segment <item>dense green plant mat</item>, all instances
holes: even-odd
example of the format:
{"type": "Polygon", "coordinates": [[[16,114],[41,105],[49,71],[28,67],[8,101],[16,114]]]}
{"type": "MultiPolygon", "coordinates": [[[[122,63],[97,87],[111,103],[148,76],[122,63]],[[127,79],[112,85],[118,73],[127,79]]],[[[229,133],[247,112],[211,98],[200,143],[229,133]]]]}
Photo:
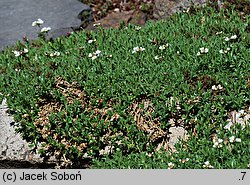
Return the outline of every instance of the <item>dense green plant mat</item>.
{"type": "Polygon", "coordinates": [[[192,11],[192,13],[181,13],[171,17],[168,21],[148,22],[146,26],[142,28],[132,25],[125,26],[121,25],[120,29],[114,29],[104,30],[100,28],[98,32],[89,32],[85,31],[72,34],[68,37],[48,42],[41,40],[23,45],[19,44],[14,48],[5,50],[0,56],[0,82],[1,101],[5,96],[10,110],[19,124],[17,129],[27,141],[31,142],[35,150],[37,146],[42,156],[47,157],[54,156],[62,161],[61,166],[71,164],[78,165],[85,161],[93,161],[91,168],[247,168],[250,162],[250,131],[249,126],[235,124],[230,130],[223,128],[227,125],[230,111],[248,110],[250,103],[250,91],[249,32],[247,28],[249,21],[249,15],[241,16],[236,12],[221,11],[219,14],[212,9],[207,8],[201,11],[192,11]],[[158,148],[159,144],[167,142],[170,125],[185,127],[190,136],[187,141],[177,144],[176,148],[177,152],[171,154],[158,148]]]}

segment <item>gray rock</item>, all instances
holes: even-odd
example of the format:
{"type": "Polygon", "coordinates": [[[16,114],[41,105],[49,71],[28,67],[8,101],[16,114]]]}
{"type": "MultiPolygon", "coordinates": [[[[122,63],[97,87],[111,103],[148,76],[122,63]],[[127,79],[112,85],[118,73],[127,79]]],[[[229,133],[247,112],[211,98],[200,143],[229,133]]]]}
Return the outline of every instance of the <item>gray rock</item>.
{"type": "Polygon", "coordinates": [[[0,51],[4,49],[6,46],[10,46],[16,43],[17,39],[18,40],[22,41],[22,39],[25,35],[28,39],[36,39],[41,28],[46,27],[51,27],[51,37],[57,37],[66,34],[65,29],[68,32],[78,28],[82,25],[83,22],[90,21],[92,20],[91,8],[88,6],[76,0],[1,0],[0,3],[0,51]],[[44,23],[40,28],[36,27],[32,27],[32,22],[37,20],[38,18],[42,19],[44,23]]]}
{"type": "Polygon", "coordinates": [[[6,102],[6,100],[3,100],[2,104],[0,104],[0,154],[0,161],[3,160],[11,160],[26,161],[41,162],[42,160],[38,154],[35,154],[31,152],[27,142],[21,138],[20,134],[15,133],[15,128],[9,124],[14,122],[14,121],[13,117],[12,117],[5,112],[9,109],[8,108],[6,102]]]}
{"type": "MultiPolygon", "coordinates": [[[[153,14],[154,18],[159,19],[166,19],[173,14],[187,9],[193,5],[200,7],[201,7],[207,4],[205,3],[212,2],[209,0],[155,0],[155,4],[153,14]]],[[[217,3],[219,7],[221,6],[222,2],[222,0],[218,0],[217,3]]]]}

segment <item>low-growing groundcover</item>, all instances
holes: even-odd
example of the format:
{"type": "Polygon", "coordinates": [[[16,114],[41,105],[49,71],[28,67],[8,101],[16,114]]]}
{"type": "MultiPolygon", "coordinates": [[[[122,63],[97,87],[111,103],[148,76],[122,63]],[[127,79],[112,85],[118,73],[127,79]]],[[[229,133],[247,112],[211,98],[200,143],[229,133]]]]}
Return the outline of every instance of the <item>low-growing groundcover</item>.
{"type": "Polygon", "coordinates": [[[27,141],[31,142],[33,148],[38,150],[45,159],[53,156],[60,160],[60,167],[80,167],[85,162],[89,162],[90,168],[248,168],[250,161],[250,129],[248,124],[235,124],[228,129],[224,128],[228,123],[229,114],[232,110],[249,112],[250,72],[249,32],[247,28],[249,21],[249,15],[243,16],[234,11],[230,12],[223,10],[219,13],[210,8],[206,8],[202,10],[176,14],[167,21],[149,22],[142,28],[133,25],[123,26],[118,29],[104,30],[100,27],[98,32],[85,31],[74,33],[67,37],[47,42],[42,39],[35,42],[28,42],[6,50],[0,56],[0,85],[1,99],[6,98],[10,110],[19,124],[17,129],[27,141]],[[165,146],[169,138],[169,130],[170,126],[180,126],[186,129],[189,134],[188,140],[177,143],[175,152],[169,152],[165,146]]]}

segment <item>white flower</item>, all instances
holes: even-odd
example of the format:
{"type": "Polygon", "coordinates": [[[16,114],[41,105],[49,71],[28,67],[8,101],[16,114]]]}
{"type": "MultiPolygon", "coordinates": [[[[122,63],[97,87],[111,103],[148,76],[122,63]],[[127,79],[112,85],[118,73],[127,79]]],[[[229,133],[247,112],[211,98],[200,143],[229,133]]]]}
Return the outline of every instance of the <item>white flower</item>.
{"type": "Polygon", "coordinates": [[[237,37],[237,35],[234,35],[229,38],[231,39],[236,39],[237,37]]]}
{"type": "Polygon", "coordinates": [[[157,56],[155,56],[154,59],[157,60],[160,58],[157,56]]]}
{"type": "Polygon", "coordinates": [[[231,136],[230,138],[229,136],[229,140],[232,144],[235,140],[235,136],[231,136]]]}
{"type": "Polygon", "coordinates": [[[220,32],[216,32],[216,35],[222,34],[223,32],[221,30],[220,32]]]}
{"type": "Polygon", "coordinates": [[[60,52],[56,51],[54,53],[55,56],[60,56],[60,52]]]}
{"type": "Polygon", "coordinates": [[[185,158],[187,159],[179,159],[179,162],[184,163],[190,160],[188,159],[190,158],[185,158]]]}
{"type": "Polygon", "coordinates": [[[200,53],[208,53],[209,49],[207,48],[202,47],[201,49],[200,47],[200,53]]]}
{"type": "Polygon", "coordinates": [[[51,28],[49,27],[45,27],[41,29],[41,33],[47,32],[51,30],[51,28]]]}
{"type": "Polygon", "coordinates": [[[92,53],[89,53],[88,56],[89,57],[91,58],[93,55],[92,53]]]}
{"type": "Polygon", "coordinates": [[[92,60],[96,59],[97,57],[95,54],[92,58],[92,60]]]}
{"type": "Polygon", "coordinates": [[[160,48],[158,49],[162,50],[166,49],[165,45],[162,45],[158,47],[160,48]]]}
{"type": "Polygon", "coordinates": [[[197,56],[200,56],[202,54],[199,52],[198,51],[197,56]]]}
{"type": "Polygon", "coordinates": [[[142,47],[137,47],[139,46],[135,47],[134,46],[132,53],[135,53],[140,51],[144,51],[146,49],[142,47]]]}
{"type": "Polygon", "coordinates": [[[28,49],[24,48],[23,53],[28,53],[28,49]]]}
{"type": "Polygon", "coordinates": [[[225,49],[228,51],[231,49],[229,48],[225,49]]]}
{"type": "Polygon", "coordinates": [[[144,51],[146,49],[141,47],[140,46],[140,51],[144,51]]]}
{"type": "Polygon", "coordinates": [[[212,90],[217,90],[217,89],[216,85],[213,85],[212,88],[212,90]]]}
{"type": "Polygon", "coordinates": [[[225,37],[225,41],[229,41],[230,39],[227,37],[225,37]]]}
{"type": "Polygon", "coordinates": [[[221,54],[224,54],[224,50],[220,49],[222,50],[219,50],[220,55],[221,54]]]}
{"type": "Polygon", "coordinates": [[[235,141],[236,142],[241,142],[241,139],[240,138],[236,138],[235,141]]]}
{"type": "Polygon", "coordinates": [[[16,51],[11,51],[14,53],[15,57],[17,57],[21,55],[21,52],[14,50],[16,51]]]}
{"type": "Polygon", "coordinates": [[[139,47],[134,47],[132,53],[138,52],[139,51],[139,47]]]}
{"type": "Polygon", "coordinates": [[[95,42],[97,40],[95,39],[93,40],[88,40],[88,42],[89,44],[95,42]]]}
{"type": "Polygon", "coordinates": [[[56,51],[54,53],[50,53],[50,57],[59,56],[60,56],[60,52],[56,51]]]}
{"type": "Polygon", "coordinates": [[[136,31],[137,29],[137,31],[141,29],[141,27],[140,26],[136,26],[135,29],[136,31]]]}
{"type": "Polygon", "coordinates": [[[218,139],[217,141],[216,139],[213,141],[214,143],[213,147],[216,148],[221,148],[222,146],[222,144],[220,144],[224,141],[222,139],[218,139]]]}
{"type": "Polygon", "coordinates": [[[98,55],[102,52],[99,50],[98,50],[93,54],[100,56],[98,55]]]}
{"type": "Polygon", "coordinates": [[[165,50],[167,46],[168,48],[169,44],[167,42],[167,44],[159,46],[160,51],[161,50],[165,50]]]}
{"type": "Polygon", "coordinates": [[[34,27],[35,26],[39,26],[45,22],[39,18],[38,17],[37,21],[32,22],[32,26],[34,27]]]}
{"type": "Polygon", "coordinates": [[[211,162],[207,161],[203,163],[206,165],[210,165],[210,163],[211,162]]]}
{"type": "Polygon", "coordinates": [[[93,61],[95,59],[100,55],[101,51],[99,50],[98,50],[97,51],[93,53],[89,53],[88,56],[90,59],[91,57],[93,61]]]}
{"type": "Polygon", "coordinates": [[[215,148],[220,144],[218,142],[214,142],[214,143],[213,147],[215,148]]]}
{"type": "Polygon", "coordinates": [[[220,90],[224,89],[223,88],[220,84],[216,87],[220,90]]]}
{"type": "Polygon", "coordinates": [[[221,143],[223,142],[223,139],[218,139],[218,142],[221,143]]]}
{"type": "Polygon", "coordinates": [[[170,162],[168,164],[168,169],[170,169],[174,167],[174,163],[170,162]]]}
{"type": "Polygon", "coordinates": [[[211,168],[209,169],[215,168],[209,163],[211,162],[208,161],[204,162],[204,163],[203,167],[206,168],[211,168]]]}
{"type": "Polygon", "coordinates": [[[100,23],[97,23],[93,24],[94,27],[99,26],[102,24],[100,23]]]}

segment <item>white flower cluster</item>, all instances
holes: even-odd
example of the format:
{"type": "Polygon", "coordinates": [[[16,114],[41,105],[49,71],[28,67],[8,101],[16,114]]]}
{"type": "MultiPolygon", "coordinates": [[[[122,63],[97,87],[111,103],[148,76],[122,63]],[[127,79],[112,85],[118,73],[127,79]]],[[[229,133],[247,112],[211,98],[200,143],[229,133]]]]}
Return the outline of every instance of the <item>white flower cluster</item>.
{"type": "Polygon", "coordinates": [[[197,56],[201,56],[199,55],[204,54],[208,53],[209,49],[207,48],[206,48],[203,47],[198,49],[200,50],[197,54],[197,56]]]}
{"type": "Polygon", "coordinates": [[[105,146],[105,149],[100,150],[99,155],[104,155],[108,154],[113,153],[114,149],[114,146],[110,147],[112,146],[105,146]]]}
{"type": "Polygon", "coordinates": [[[224,54],[228,53],[229,50],[230,52],[230,48],[226,48],[226,50],[221,49],[219,52],[220,54],[224,54]]]}
{"type": "Polygon", "coordinates": [[[217,32],[214,34],[218,35],[223,33],[221,30],[220,32],[217,32]]]}
{"type": "Polygon", "coordinates": [[[239,142],[241,142],[241,139],[239,138],[234,137],[236,136],[231,136],[229,139],[230,143],[239,142]]]}
{"type": "Polygon", "coordinates": [[[229,37],[225,37],[225,41],[233,40],[237,39],[237,35],[235,35],[231,36],[229,39],[229,37]]]}
{"type": "Polygon", "coordinates": [[[162,59],[164,57],[156,55],[154,58],[156,60],[162,59]]]}
{"type": "Polygon", "coordinates": [[[165,50],[169,45],[168,42],[167,44],[159,46],[160,51],[161,50],[165,50]]]}
{"type": "Polygon", "coordinates": [[[241,129],[243,130],[246,126],[247,124],[250,125],[250,123],[248,123],[250,119],[250,114],[247,112],[250,111],[250,105],[248,111],[243,110],[235,111],[231,111],[230,114],[231,115],[229,119],[228,120],[227,119],[228,123],[224,128],[225,129],[230,130],[233,125],[233,128],[236,124],[236,123],[241,125],[241,129]]]}
{"type": "MultiPolygon", "coordinates": [[[[36,26],[40,27],[44,22],[42,19],[38,18],[36,21],[32,22],[32,25],[33,27],[36,26]]],[[[39,31],[42,33],[46,33],[52,29],[49,27],[44,27],[39,31]]]]}
{"type": "Polygon", "coordinates": [[[42,33],[46,33],[52,29],[49,27],[45,27],[43,28],[42,28],[40,32],[42,33]]]}
{"type": "Polygon", "coordinates": [[[203,168],[213,169],[214,168],[210,163],[209,161],[206,161],[203,166],[203,168]]]}
{"type": "Polygon", "coordinates": [[[97,50],[97,51],[93,53],[89,53],[88,57],[92,59],[93,60],[100,56],[101,51],[99,50],[97,50]]]}
{"type": "Polygon", "coordinates": [[[39,26],[43,24],[45,22],[39,18],[35,21],[33,22],[32,23],[33,28],[35,26],[39,26]]]}
{"type": "Polygon", "coordinates": [[[168,169],[171,169],[175,166],[174,163],[170,162],[168,164],[168,169]]]}
{"type": "Polygon", "coordinates": [[[90,44],[97,41],[95,40],[97,39],[92,39],[94,40],[91,39],[89,40],[88,41],[89,45],[90,44]]]}
{"type": "Polygon", "coordinates": [[[214,85],[212,86],[212,90],[217,91],[218,90],[222,90],[223,88],[220,84],[216,86],[217,85],[214,85]]]}
{"type": "Polygon", "coordinates": [[[191,159],[188,158],[184,159],[179,159],[179,162],[184,163],[190,160],[191,159]]]}
{"type": "Polygon", "coordinates": [[[139,31],[141,28],[140,26],[137,26],[136,25],[135,30],[139,31]]]}
{"type": "Polygon", "coordinates": [[[137,52],[140,52],[145,50],[145,48],[141,47],[137,47],[139,46],[135,47],[134,47],[132,52],[133,54],[137,52]]]}
{"type": "Polygon", "coordinates": [[[11,51],[14,53],[15,57],[21,56],[22,55],[28,53],[28,49],[25,48],[23,51],[16,51],[18,50],[11,51]]]}
{"type": "Polygon", "coordinates": [[[60,52],[56,51],[54,52],[52,52],[48,54],[49,53],[45,53],[46,56],[55,57],[56,57],[60,56],[60,52]]]}
{"type": "Polygon", "coordinates": [[[215,148],[222,148],[223,139],[219,139],[215,138],[213,140],[214,145],[212,146],[215,148]]]}

